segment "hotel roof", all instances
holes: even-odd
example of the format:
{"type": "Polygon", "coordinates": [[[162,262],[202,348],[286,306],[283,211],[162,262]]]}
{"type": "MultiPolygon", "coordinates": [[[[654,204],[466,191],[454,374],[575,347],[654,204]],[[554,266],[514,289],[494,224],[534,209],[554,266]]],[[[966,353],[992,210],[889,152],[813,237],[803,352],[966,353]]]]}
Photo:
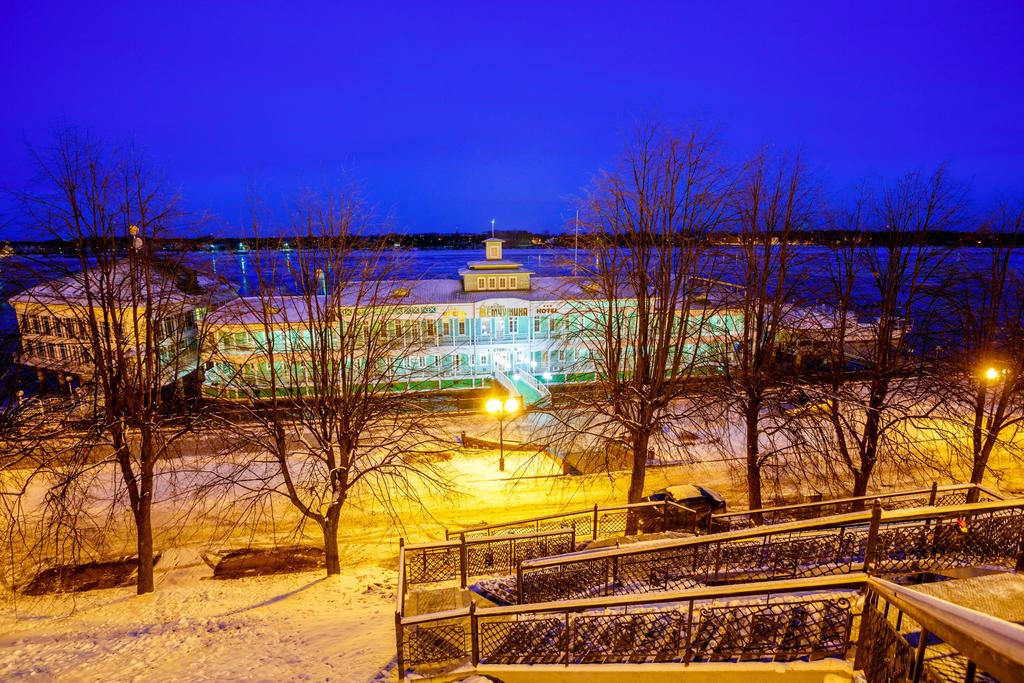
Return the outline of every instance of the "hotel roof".
{"type": "MultiPolygon", "coordinates": [[[[91,268],[87,275],[82,271],[42,282],[8,298],[10,302],[29,303],[44,305],[83,305],[87,303],[86,288],[87,276],[91,286],[92,297],[112,296],[119,306],[130,305],[132,300],[130,284],[134,276],[127,259],[122,259],[114,265],[109,278],[97,267],[91,268]]],[[[163,304],[208,301],[211,295],[214,304],[234,297],[234,292],[220,282],[172,263],[154,261],[153,267],[147,270],[156,300],[163,304]]]]}
{"type": "MultiPolygon", "coordinates": [[[[328,301],[331,296],[318,296],[313,308],[321,310],[328,305],[339,306],[370,305],[387,296],[391,304],[407,306],[472,304],[484,301],[502,300],[537,301],[564,301],[594,299],[595,295],[587,293],[583,277],[534,277],[531,290],[515,290],[464,292],[461,280],[450,279],[392,280],[361,287],[361,283],[351,283],[341,294],[339,301],[328,301]]],[[[243,297],[219,307],[208,316],[208,321],[225,324],[253,324],[262,322],[259,312],[263,304],[258,297],[243,297]]],[[[303,295],[283,295],[274,299],[274,319],[282,322],[289,321],[296,322],[305,319],[307,306],[303,295]]]]}
{"type": "MultiPolygon", "coordinates": [[[[323,311],[330,307],[369,306],[387,299],[387,303],[403,306],[414,306],[475,304],[486,301],[505,302],[554,302],[596,300],[602,296],[587,287],[587,278],[567,276],[533,277],[531,290],[464,291],[461,281],[453,279],[406,279],[382,281],[378,283],[352,282],[337,298],[330,296],[318,296],[311,302],[315,311],[323,311]]],[[[262,303],[259,297],[245,297],[234,300],[208,314],[207,321],[214,324],[239,325],[263,324],[262,303]]],[[[270,322],[300,322],[308,318],[306,296],[286,294],[274,297],[270,322]]]]}

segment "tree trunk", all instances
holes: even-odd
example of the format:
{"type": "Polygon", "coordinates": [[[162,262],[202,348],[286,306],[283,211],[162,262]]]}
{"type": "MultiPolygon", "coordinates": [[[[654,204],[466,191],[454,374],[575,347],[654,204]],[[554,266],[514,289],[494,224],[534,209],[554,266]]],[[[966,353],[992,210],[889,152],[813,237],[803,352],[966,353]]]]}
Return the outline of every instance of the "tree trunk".
{"type": "MultiPolygon", "coordinates": [[[[854,473],[854,484],[852,494],[853,497],[861,497],[866,496],[871,474],[872,467],[866,464],[854,473]]],[[[865,500],[853,501],[852,507],[852,511],[861,511],[865,509],[865,500]]]]}
{"type": "Polygon", "coordinates": [[[649,444],[649,435],[644,432],[636,435],[633,440],[633,449],[632,456],[633,460],[628,498],[628,503],[636,503],[641,502],[645,483],[645,478],[649,444]]]}
{"type": "MultiPolygon", "coordinates": [[[[632,456],[633,460],[627,502],[631,504],[641,502],[644,489],[649,443],[649,436],[645,431],[634,435],[632,456]]],[[[627,516],[625,535],[635,535],[639,529],[639,515],[632,509],[627,516]]]]}
{"type": "MultiPolygon", "coordinates": [[[[975,484],[982,484],[989,459],[995,443],[995,438],[990,435],[981,446],[980,450],[975,450],[972,465],[972,470],[970,479],[970,483],[975,484]]],[[[968,492],[966,502],[971,503],[979,502],[980,494],[978,488],[971,488],[968,492]]]]}
{"type": "Polygon", "coordinates": [[[340,513],[340,507],[336,509],[332,507],[328,509],[328,512],[324,521],[321,526],[323,531],[325,555],[325,565],[327,576],[337,575],[341,573],[338,543],[338,532],[340,513]]]}
{"type": "Polygon", "coordinates": [[[138,561],[137,566],[137,594],[141,595],[154,591],[154,551],[152,530],[151,507],[152,496],[146,486],[142,487],[145,492],[141,498],[135,515],[136,523],[138,561]]]}
{"type": "MultiPolygon", "coordinates": [[[[761,469],[759,447],[759,434],[760,400],[755,400],[748,402],[745,411],[746,470],[748,493],[748,509],[754,510],[763,508],[761,482],[761,469]]],[[[762,516],[758,514],[752,518],[753,523],[762,524],[762,516]]]]}

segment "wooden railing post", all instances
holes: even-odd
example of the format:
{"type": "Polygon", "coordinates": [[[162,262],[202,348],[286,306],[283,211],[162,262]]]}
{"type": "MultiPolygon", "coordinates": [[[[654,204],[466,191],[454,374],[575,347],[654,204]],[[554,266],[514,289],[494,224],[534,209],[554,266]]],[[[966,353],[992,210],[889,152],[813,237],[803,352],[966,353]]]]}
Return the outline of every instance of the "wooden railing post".
{"type": "Polygon", "coordinates": [[[872,506],[870,524],[866,544],[864,562],[864,572],[870,574],[872,566],[875,562],[876,549],[882,510],[880,501],[876,499],[872,506]]]}
{"type": "Polygon", "coordinates": [[[938,485],[936,481],[933,481],[930,494],[929,501],[929,506],[934,507],[937,501],[938,485]]]}
{"type": "Polygon", "coordinates": [[[669,504],[667,500],[662,502],[663,508],[663,527],[662,531],[666,533],[669,529],[669,504]]]}
{"type": "Polygon", "coordinates": [[[517,599],[517,604],[524,604],[524,576],[523,572],[522,561],[517,564],[516,573],[517,599]]]}
{"type": "Polygon", "coordinates": [[[404,656],[404,634],[402,622],[402,615],[396,611],[395,616],[396,649],[397,655],[397,671],[399,680],[405,680],[406,676],[404,656]]]}
{"type": "Polygon", "coordinates": [[[399,569],[401,574],[402,580],[399,588],[400,592],[400,603],[399,615],[404,614],[405,599],[407,578],[406,567],[404,566],[406,562],[405,555],[403,551],[405,543],[404,537],[400,537],[399,542],[400,550],[399,555],[400,561],[402,564],[399,569]]]}
{"type": "Polygon", "coordinates": [[[564,625],[565,641],[565,665],[568,667],[571,663],[571,652],[572,640],[570,630],[570,612],[566,609],[564,625]]]}
{"type": "Polygon", "coordinates": [[[692,660],[693,656],[692,646],[693,646],[692,640],[694,629],[693,619],[694,601],[691,599],[688,606],[687,627],[686,649],[684,656],[684,664],[688,666],[692,660]]]}
{"type": "Polygon", "coordinates": [[[922,680],[923,669],[928,637],[928,630],[922,627],[919,633],[919,640],[915,661],[912,682],[917,683],[922,680]]]}
{"type": "Polygon", "coordinates": [[[470,629],[471,651],[471,663],[475,668],[479,663],[479,630],[478,619],[476,613],[476,602],[471,600],[469,607],[470,629]]]}
{"type": "Polygon", "coordinates": [[[592,523],[592,539],[597,541],[598,535],[598,505],[596,502],[594,505],[592,523]]]}
{"type": "Polygon", "coordinates": [[[468,546],[467,548],[465,533],[460,533],[460,551],[459,555],[460,559],[459,564],[460,587],[464,589],[467,587],[468,583],[468,546]]]}

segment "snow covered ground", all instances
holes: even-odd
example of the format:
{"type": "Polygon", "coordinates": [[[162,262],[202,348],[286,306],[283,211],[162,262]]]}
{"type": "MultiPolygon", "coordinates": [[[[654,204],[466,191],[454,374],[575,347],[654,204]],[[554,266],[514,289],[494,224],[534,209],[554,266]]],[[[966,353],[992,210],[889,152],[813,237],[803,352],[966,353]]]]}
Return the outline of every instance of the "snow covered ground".
{"type": "MultiPolygon", "coordinates": [[[[399,528],[371,499],[357,500],[344,512],[342,539],[343,576],[327,578],[320,571],[233,580],[215,580],[199,554],[202,550],[270,542],[266,529],[241,528],[228,537],[215,532],[216,522],[210,520],[208,534],[198,532],[202,525],[192,520],[193,532],[188,534],[157,533],[159,538],[176,539],[180,545],[157,544],[162,548],[155,594],[139,597],[131,587],[55,596],[31,597],[0,593],[0,680],[121,681],[150,680],[251,680],[372,681],[393,679],[394,638],[393,619],[398,536],[405,536],[415,542],[441,539],[444,528],[504,520],[624,500],[629,473],[583,477],[555,476],[561,469],[547,458],[506,452],[507,472],[498,473],[496,451],[464,451],[444,463],[458,490],[425,495],[422,506],[410,503],[402,509],[403,527],[399,528]]],[[[693,467],[659,468],[651,473],[651,486],[713,477],[712,485],[729,486],[723,471],[693,467]]],[[[306,528],[301,540],[317,543],[316,531],[306,528]]],[[[280,532],[290,527],[283,518],[278,520],[280,532]]]]}
{"type": "MultiPolygon", "coordinates": [[[[0,592],[0,680],[122,681],[287,680],[381,681],[394,679],[394,585],[399,536],[418,542],[443,539],[443,528],[495,522],[624,501],[629,472],[572,477],[560,476],[560,466],[543,456],[507,452],[505,474],[497,471],[497,451],[460,451],[442,465],[455,487],[445,491],[424,491],[420,502],[391,501],[402,521],[398,526],[372,494],[352,497],[343,514],[341,544],[343,575],[327,579],[320,571],[226,581],[211,579],[212,572],[200,559],[200,551],[274,542],[321,542],[315,529],[296,530],[296,515],[286,502],[241,519],[225,504],[192,513],[185,522],[169,512],[157,515],[157,545],[162,551],[155,594],[138,597],[131,588],[32,598],[0,592]]],[[[717,488],[732,504],[743,503],[744,491],[741,475],[722,460],[721,450],[709,443],[692,447],[693,462],[649,469],[647,489],[693,482],[717,488]]],[[[482,436],[494,426],[479,418],[466,430],[482,436]]],[[[112,552],[131,552],[130,538],[107,543],[112,552]]]]}
{"type": "Polygon", "coordinates": [[[388,668],[394,656],[394,571],[375,567],[347,568],[342,576],[328,578],[318,571],[230,581],[213,580],[197,555],[190,559],[198,563],[159,574],[156,593],[139,597],[132,588],[95,591],[64,597],[20,598],[0,615],[0,680],[67,681],[213,681],[236,680],[269,681],[369,681],[388,668]]]}

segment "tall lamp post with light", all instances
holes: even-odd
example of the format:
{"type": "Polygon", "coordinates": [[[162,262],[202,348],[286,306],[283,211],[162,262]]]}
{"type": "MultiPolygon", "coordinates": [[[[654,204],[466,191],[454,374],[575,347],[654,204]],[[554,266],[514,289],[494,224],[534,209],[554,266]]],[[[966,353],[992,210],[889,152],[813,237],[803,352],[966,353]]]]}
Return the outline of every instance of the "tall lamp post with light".
{"type": "Polygon", "coordinates": [[[506,418],[514,416],[520,410],[520,403],[516,398],[511,397],[503,401],[498,398],[493,398],[487,401],[485,406],[487,411],[497,417],[499,422],[499,471],[503,472],[505,469],[505,465],[503,443],[503,423],[506,418]]]}

